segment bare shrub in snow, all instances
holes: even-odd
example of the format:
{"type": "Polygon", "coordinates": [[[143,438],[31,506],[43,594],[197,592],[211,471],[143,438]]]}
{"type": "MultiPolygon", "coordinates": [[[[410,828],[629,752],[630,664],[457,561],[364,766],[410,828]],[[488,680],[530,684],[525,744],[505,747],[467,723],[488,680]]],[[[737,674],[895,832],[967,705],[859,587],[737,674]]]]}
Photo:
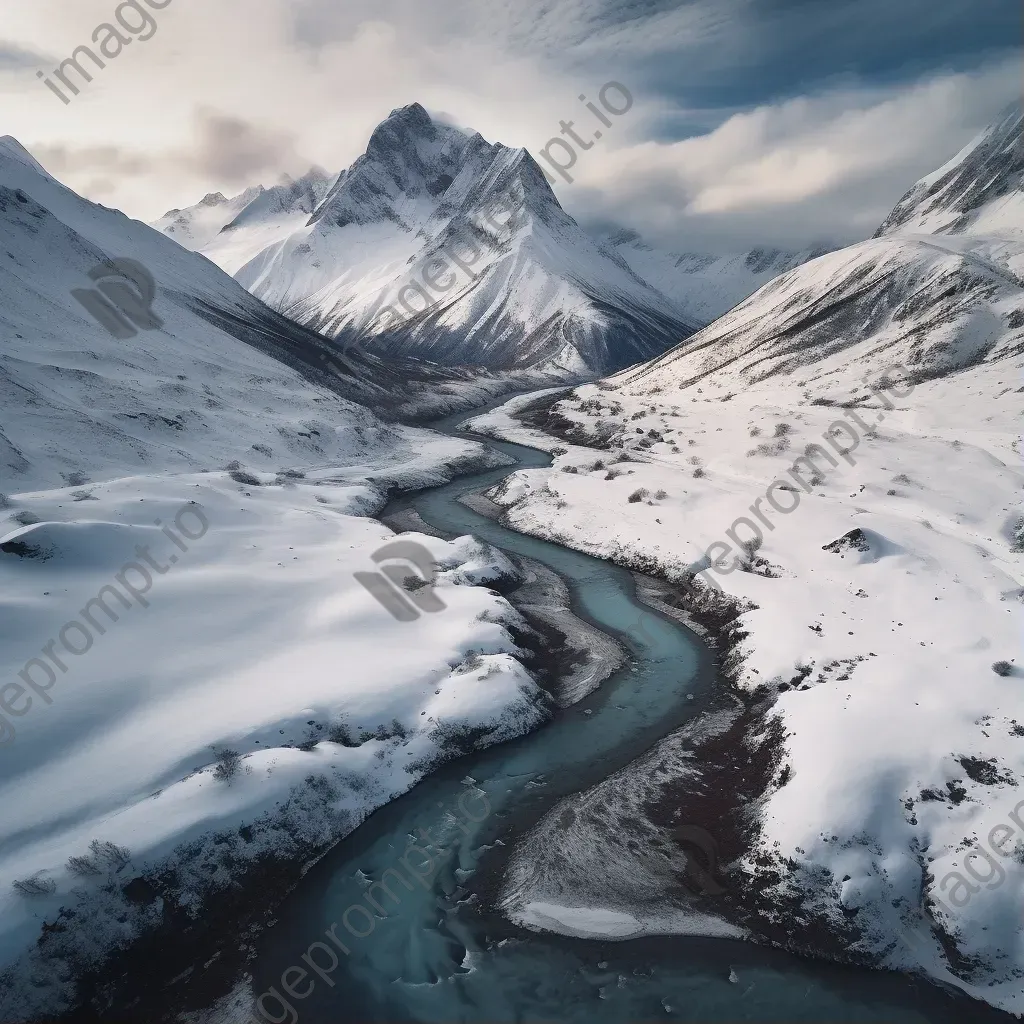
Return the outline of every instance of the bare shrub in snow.
{"type": "Polygon", "coordinates": [[[73,472],[61,474],[67,486],[72,487],[80,487],[89,482],[88,476],[82,472],[78,471],[71,471],[73,472]]]}
{"type": "Polygon", "coordinates": [[[55,892],[57,887],[54,880],[44,880],[34,876],[31,878],[20,880],[15,880],[12,884],[12,888],[21,895],[29,897],[49,895],[55,892]]]}
{"type": "Polygon", "coordinates": [[[232,749],[225,749],[218,754],[218,763],[213,773],[214,778],[223,781],[227,781],[237,774],[240,768],[241,758],[240,753],[232,749]]]}
{"type": "Polygon", "coordinates": [[[758,537],[749,539],[742,544],[741,548],[744,554],[742,565],[743,569],[748,570],[753,567],[756,555],[762,544],[762,539],[758,537]]]}
{"type": "Polygon", "coordinates": [[[693,474],[692,474],[694,478],[701,478],[705,476],[705,470],[699,466],[698,468],[694,469],[693,474]]]}
{"type": "Polygon", "coordinates": [[[10,502],[8,496],[0,491],[0,509],[5,509],[10,507],[10,502]]]}
{"type": "Polygon", "coordinates": [[[638,488],[629,495],[628,500],[631,503],[638,503],[648,496],[649,493],[647,489],[643,488],[638,488]]]}
{"type": "Polygon", "coordinates": [[[761,433],[761,427],[755,426],[749,429],[749,437],[758,437],[761,433]]]}
{"type": "Polygon", "coordinates": [[[230,478],[237,483],[244,485],[257,487],[262,485],[258,477],[246,470],[242,469],[236,469],[229,471],[230,478]]]}
{"type": "Polygon", "coordinates": [[[1024,552],[1024,517],[1019,517],[1011,526],[1012,541],[1010,550],[1015,553],[1019,553],[1024,552]]]}
{"type": "Polygon", "coordinates": [[[774,429],[774,437],[778,438],[783,437],[790,433],[792,429],[790,424],[783,422],[779,422],[774,429]]]}
{"type": "Polygon", "coordinates": [[[67,862],[67,870],[72,874],[81,877],[95,876],[101,874],[101,870],[95,859],[88,856],[70,856],[67,862]]]}
{"type": "Polygon", "coordinates": [[[663,489],[659,489],[654,496],[656,500],[662,500],[668,497],[668,493],[663,489]]]}
{"type": "Polygon", "coordinates": [[[992,669],[998,676],[1009,676],[1014,668],[1011,662],[1004,660],[993,662],[992,669]]]}
{"type": "Polygon", "coordinates": [[[269,458],[273,457],[273,452],[271,448],[263,444],[254,444],[250,447],[255,451],[269,458]]]}
{"type": "Polygon", "coordinates": [[[331,726],[328,732],[328,741],[347,747],[356,747],[360,745],[352,736],[351,730],[347,723],[343,721],[331,726]]]}
{"type": "Polygon", "coordinates": [[[128,848],[119,846],[109,841],[101,841],[95,838],[90,844],[90,849],[96,861],[104,865],[110,870],[116,873],[123,869],[131,860],[131,852],[128,848]]]}

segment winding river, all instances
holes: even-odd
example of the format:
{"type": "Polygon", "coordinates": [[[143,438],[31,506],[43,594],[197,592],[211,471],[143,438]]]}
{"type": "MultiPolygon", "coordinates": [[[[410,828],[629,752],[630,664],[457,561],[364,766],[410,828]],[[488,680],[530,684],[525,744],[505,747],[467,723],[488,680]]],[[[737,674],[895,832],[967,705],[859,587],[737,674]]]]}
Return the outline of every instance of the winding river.
{"type": "MultiPolygon", "coordinates": [[[[317,940],[389,869],[400,869],[412,836],[441,867],[410,891],[394,882],[398,905],[377,891],[387,910],[370,924],[363,915],[349,916],[354,928],[369,934],[357,940],[339,926],[337,933],[351,949],[339,968],[288,1013],[268,1002],[268,1019],[316,1024],[413,1021],[476,1024],[538,1020],[598,1024],[671,1019],[695,1022],[775,1021],[900,1022],[1006,1021],[1012,1018],[903,975],[840,967],[729,939],[654,937],[617,942],[565,938],[524,932],[490,912],[474,892],[474,873],[488,850],[496,862],[502,836],[509,844],[558,799],[607,777],[696,713],[713,682],[710,654],[693,634],[637,603],[632,576],[617,566],[554,544],[515,533],[460,504],[460,495],[484,489],[513,471],[505,467],[465,476],[443,486],[399,497],[386,511],[413,507],[430,526],[449,534],[472,533],[505,550],[543,562],[570,583],[574,612],[622,641],[632,657],[593,694],[526,737],[456,760],[377,812],[311,870],[281,908],[276,925],[262,936],[252,978],[257,994],[281,983],[281,975],[317,940]],[[648,613],[643,643],[626,634],[643,610],[648,613]]],[[[523,446],[486,440],[525,468],[550,464],[548,455],[523,446]]],[[[467,413],[431,425],[454,434],[467,413]]]]}

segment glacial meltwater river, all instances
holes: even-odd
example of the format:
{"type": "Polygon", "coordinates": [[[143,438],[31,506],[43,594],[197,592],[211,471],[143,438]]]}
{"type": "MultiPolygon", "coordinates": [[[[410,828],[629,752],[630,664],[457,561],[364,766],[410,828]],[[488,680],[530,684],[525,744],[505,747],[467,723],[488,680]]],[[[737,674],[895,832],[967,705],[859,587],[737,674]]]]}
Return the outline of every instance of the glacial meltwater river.
{"type": "MultiPolygon", "coordinates": [[[[252,983],[257,994],[282,986],[282,973],[292,966],[308,969],[300,956],[332,926],[351,951],[326,982],[310,973],[316,985],[307,998],[265,1002],[268,1019],[315,1024],[418,1021],[441,1024],[549,1021],[606,1024],[662,1020],[698,1022],[917,1022],[1007,1021],[1013,1018],[909,976],[841,967],[734,940],[684,937],[650,937],[619,942],[568,938],[528,932],[511,925],[481,902],[473,887],[480,858],[491,850],[489,865],[559,798],[601,781],[697,713],[714,681],[710,654],[692,633],[637,603],[630,573],[610,563],[512,531],[459,504],[459,495],[485,489],[516,468],[506,467],[464,476],[447,485],[399,497],[386,511],[412,507],[431,526],[448,534],[472,533],[501,548],[545,563],[570,584],[575,612],[627,646],[631,660],[589,696],[528,736],[459,759],[427,777],[404,796],[379,809],[310,871],[280,909],[278,923],[260,938],[252,983]],[[367,937],[357,940],[340,924],[346,909],[364,900],[367,885],[401,864],[410,842],[424,828],[431,839],[430,855],[444,865],[411,891],[393,882],[397,903],[376,890],[386,912],[369,925],[364,914],[349,915],[352,926],[367,937]],[[486,794],[489,814],[478,797],[464,801],[469,817],[456,810],[468,775],[486,794]],[[646,611],[644,643],[626,633],[646,611]]],[[[526,467],[549,465],[548,455],[522,445],[485,441],[526,467]]],[[[463,412],[431,426],[453,434],[469,414],[463,412]]]]}

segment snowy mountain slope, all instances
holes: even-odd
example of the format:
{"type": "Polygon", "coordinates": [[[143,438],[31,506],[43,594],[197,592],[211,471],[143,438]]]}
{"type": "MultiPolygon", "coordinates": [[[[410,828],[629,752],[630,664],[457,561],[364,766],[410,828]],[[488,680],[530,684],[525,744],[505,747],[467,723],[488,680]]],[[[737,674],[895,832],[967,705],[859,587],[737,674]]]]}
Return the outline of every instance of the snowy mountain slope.
{"type": "Polygon", "coordinates": [[[589,237],[561,208],[536,164],[524,150],[513,150],[432,120],[418,103],[396,110],[372,133],[366,153],[338,177],[307,222],[300,224],[302,210],[267,215],[262,194],[202,249],[258,297],[291,318],[342,342],[358,341],[382,353],[421,356],[451,364],[479,364],[494,369],[541,366],[572,373],[605,372],[651,357],[693,331],[699,321],[642,280],[618,254],[589,237]],[[428,278],[446,285],[425,287],[428,278]]]}
{"type": "Polygon", "coordinates": [[[622,230],[611,235],[608,240],[636,273],[668,297],[685,305],[687,309],[706,323],[713,321],[773,278],[829,251],[831,247],[821,245],[797,252],[787,252],[770,248],[755,249],[745,253],[721,256],[707,254],[667,252],[648,245],[636,231],[622,230]]]}
{"type": "Polygon", "coordinates": [[[263,186],[254,186],[229,200],[220,193],[209,193],[196,205],[185,210],[172,209],[151,226],[168,235],[184,247],[193,251],[198,250],[207,244],[251,202],[264,191],[263,186]]]}
{"type": "MultiPolygon", "coordinates": [[[[723,640],[723,668],[736,678],[725,690],[769,702],[782,740],[757,733],[725,753],[724,776],[753,753],[777,765],[752,802],[732,806],[728,792],[711,801],[710,814],[685,805],[682,819],[718,839],[741,824],[754,830],[755,842],[731,863],[720,861],[722,883],[750,910],[749,916],[725,919],[770,942],[788,922],[788,946],[811,955],[857,956],[879,966],[926,972],[997,1006],[1021,1013],[1024,945],[1019,924],[1024,905],[1024,807],[1024,727],[1020,697],[1024,660],[1024,487],[1019,428],[1024,410],[1019,367],[1005,364],[928,382],[887,395],[895,410],[859,390],[842,398],[854,402],[845,412],[882,425],[842,461],[824,437],[844,410],[811,402],[781,374],[723,403],[699,383],[680,389],[587,384],[553,407],[566,428],[545,436],[499,411],[473,421],[474,429],[562,452],[550,468],[517,472],[493,493],[514,528],[680,581],[705,551],[722,557],[722,571],[704,573],[741,607],[732,627],[743,638],[735,651],[723,640]],[[787,470],[815,443],[833,454],[813,458],[820,471],[809,494],[790,481],[787,470]],[[1004,823],[1010,830],[1003,851],[993,852],[988,837],[1004,823]],[[763,538],[747,570],[739,543],[763,538]],[[802,923],[779,921],[778,906],[793,907],[802,923]],[[775,479],[791,488],[765,494],[775,479]]],[[[622,893],[602,892],[591,876],[568,867],[560,888],[574,895],[566,908],[545,906],[544,928],[569,933],[585,907],[590,921],[623,909],[622,893]]],[[[644,930],[655,930],[681,909],[666,892],[663,905],[628,909],[644,930]]],[[[703,914],[721,915],[722,903],[691,904],[680,932],[708,932],[703,914]]],[[[551,903],[542,888],[524,888],[511,904],[519,921],[529,923],[533,903],[551,903]]],[[[669,807],[693,788],[669,772],[661,775],[669,807]]],[[[616,861],[601,832],[592,837],[596,862],[616,861]]],[[[691,741],[685,774],[706,767],[700,745],[691,741]]],[[[650,825],[626,820],[612,833],[648,834],[650,825]]],[[[635,783],[650,788],[651,768],[639,763],[635,783]]],[[[543,821],[537,843],[558,823],[543,821]]]]}
{"type": "Polygon", "coordinates": [[[318,454],[304,436],[311,413],[320,406],[365,427],[377,422],[371,413],[343,398],[372,401],[379,411],[410,412],[416,406],[444,410],[465,395],[500,393],[499,383],[420,364],[385,361],[352,350],[336,361],[337,349],[323,338],[272,311],[201,255],[189,253],[156,231],[121,214],[86,202],[55,181],[13,140],[0,140],[0,214],[5,250],[0,271],[0,473],[3,491],[59,485],[64,477],[83,469],[82,456],[87,453],[91,474],[110,475],[144,470],[154,464],[185,469],[219,465],[241,458],[241,438],[255,467],[277,470],[289,462],[322,457],[331,444],[325,434],[318,454]],[[152,308],[164,325],[124,340],[113,338],[70,293],[93,286],[88,272],[110,258],[138,259],[154,277],[158,291],[152,308]]]}
{"type": "MultiPolygon", "coordinates": [[[[714,835],[753,825],[750,842],[724,870],[725,884],[739,894],[727,920],[809,954],[862,957],[876,966],[923,972],[1010,1012],[1023,1013],[1024,939],[1019,925],[1024,908],[1024,731],[1020,688],[1024,673],[1024,478],[1020,431],[1024,416],[1024,302],[1017,274],[1020,182],[995,187],[991,155],[1010,146],[1004,117],[969,150],[931,180],[948,182],[925,211],[936,233],[888,225],[880,236],[789,270],[677,349],[641,368],[578,389],[540,419],[550,433],[524,426],[501,410],[474,422],[475,428],[565,451],[551,468],[517,473],[493,493],[514,527],[683,582],[697,611],[716,608],[716,597],[686,575],[698,566],[732,600],[734,620],[720,636],[728,692],[767,702],[777,727],[744,736],[729,758],[757,755],[774,766],[749,802],[684,819],[714,835]],[[942,230],[964,216],[957,196],[983,195],[953,234],[942,230]]],[[[619,905],[577,874],[564,885],[593,910],[619,905]]],[[[523,921],[544,892],[517,892],[515,911],[523,921]]],[[[571,928],[571,909],[546,907],[546,926],[571,928]]],[[[690,764],[705,769],[719,765],[697,742],[690,764]]],[[[678,808],[680,788],[670,781],[664,799],[678,808]]],[[[1020,117],[1010,133],[1019,146],[1020,117]]]]}
{"type": "Polygon", "coordinates": [[[1024,233],[1024,195],[1021,190],[1021,179],[1024,174],[1024,148],[1021,141],[1021,124],[1024,114],[1019,106],[1011,105],[1002,112],[999,119],[938,170],[920,180],[907,192],[877,231],[875,237],[909,233],[971,234],[976,236],[1001,235],[1020,239],[1024,233]]]}
{"type": "Polygon", "coordinates": [[[798,370],[802,378],[848,388],[868,370],[901,363],[918,380],[959,372],[974,366],[1019,357],[1024,349],[1024,201],[1021,183],[1021,117],[1020,112],[1002,117],[942,172],[925,179],[911,191],[872,239],[820,257],[775,279],[682,345],[637,371],[647,387],[699,381],[724,392],[798,370]],[[926,222],[936,227],[936,233],[921,233],[926,222]]]}
{"type": "MultiPolygon", "coordinates": [[[[0,140],[0,771],[0,1020],[49,1019],[73,1002],[75,972],[95,968],[111,949],[139,937],[159,919],[164,897],[200,916],[206,899],[261,863],[305,864],[355,827],[369,812],[413,785],[446,750],[445,729],[480,730],[485,744],[516,735],[545,719],[546,699],[518,659],[524,622],[503,598],[476,583],[516,579],[516,571],[501,555],[471,540],[405,536],[424,546],[435,564],[443,610],[409,623],[395,620],[357,580],[392,533],[372,518],[393,486],[426,486],[449,478],[455,467],[494,461],[481,446],[382,420],[343,393],[367,394],[394,406],[414,367],[346,353],[347,382],[316,366],[330,343],[267,309],[211,262],[123,215],[88,203],[56,182],[12,139],[0,140]],[[162,324],[115,339],[70,293],[94,285],[87,271],[112,256],[138,259],[159,283],[152,311],[162,324]],[[146,872],[168,886],[160,898],[137,899],[146,872]]],[[[438,388],[473,388],[474,380],[427,368],[420,373],[438,388]]]]}
{"type": "Polygon", "coordinates": [[[635,377],[648,387],[681,385],[698,381],[724,395],[779,375],[799,374],[819,395],[848,388],[871,370],[902,363],[918,378],[942,376],[982,363],[1020,355],[1024,341],[1024,291],[1016,277],[970,250],[948,249],[941,239],[897,237],[871,240],[819,258],[776,279],[672,352],[638,370],[635,377]]]}

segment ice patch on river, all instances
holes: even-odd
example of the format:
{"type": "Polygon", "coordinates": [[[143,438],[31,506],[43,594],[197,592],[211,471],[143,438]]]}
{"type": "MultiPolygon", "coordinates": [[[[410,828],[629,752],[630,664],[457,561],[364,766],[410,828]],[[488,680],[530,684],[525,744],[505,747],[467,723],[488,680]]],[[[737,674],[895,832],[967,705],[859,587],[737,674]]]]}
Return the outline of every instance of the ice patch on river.
{"type": "Polygon", "coordinates": [[[663,917],[641,917],[625,912],[593,907],[571,907],[541,902],[531,902],[509,916],[516,923],[527,928],[582,938],[625,939],[658,934],[693,935],[721,938],[743,938],[745,933],[729,923],[707,915],[678,911],[663,917]]]}

